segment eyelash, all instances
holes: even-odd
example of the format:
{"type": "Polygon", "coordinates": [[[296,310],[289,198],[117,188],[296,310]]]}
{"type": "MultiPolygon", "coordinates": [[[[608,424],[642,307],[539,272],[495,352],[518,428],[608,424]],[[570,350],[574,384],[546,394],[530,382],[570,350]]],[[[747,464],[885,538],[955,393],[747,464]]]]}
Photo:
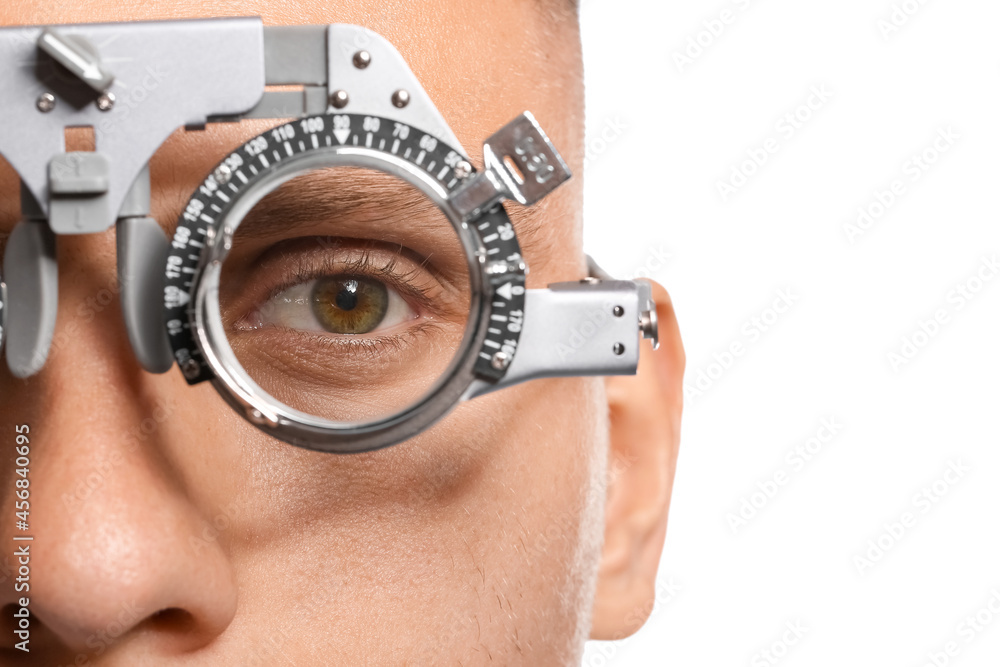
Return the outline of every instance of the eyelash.
{"type": "MultiPolygon", "coordinates": [[[[382,281],[391,289],[395,289],[420,318],[434,311],[434,301],[428,293],[428,287],[420,285],[419,269],[401,270],[399,260],[394,256],[387,261],[379,260],[370,249],[347,249],[356,255],[346,261],[335,256],[340,244],[334,239],[330,250],[311,253],[295,253],[289,257],[282,270],[283,277],[267,291],[263,299],[254,299],[254,310],[287,290],[300,284],[326,276],[338,274],[355,274],[382,281]]],[[[386,352],[403,349],[409,341],[418,336],[427,334],[439,327],[431,321],[424,321],[401,332],[380,335],[336,336],[290,328],[280,330],[282,335],[295,335],[308,338],[312,343],[353,353],[362,353],[373,359],[386,352]]],[[[244,320],[251,313],[244,313],[239,321],[244,320]]]]}
{"type": "Polygon", "coordinates": [[[406,294],[423,309],[430,309],[434,305],[425,290],[416,284],[417,271],[413,270],[406,273],[397,270],[398,260],[394,257],[387,263],[377,263],[369,250],[363,249],[358,258],[346,262],[332,257],[325,252],[319,265],[303,259],[300,253],[291,260],[295,263],[285,273],[286,277],[268,291],[264,301],[269,301],[283,292],[302,283],[329,275],[342,274],[355,274],[383,280],[390,286],[395,288],[406,294]]]}

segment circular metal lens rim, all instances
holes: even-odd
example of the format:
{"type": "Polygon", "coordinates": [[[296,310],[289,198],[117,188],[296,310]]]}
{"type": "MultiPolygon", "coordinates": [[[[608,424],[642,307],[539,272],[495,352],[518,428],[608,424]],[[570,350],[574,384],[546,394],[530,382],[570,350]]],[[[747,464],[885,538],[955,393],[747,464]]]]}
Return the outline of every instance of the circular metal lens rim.
{"type": "Polygon", "coordinates": [[[275,166],[271,172],[255,181],[235,199],[228,211],[216,221],[216,232],[207,249],[207,261],[198,277],[195,291],[194,328],[195,339],[215,377],[213,384],[227,402],[258,428],[290,444],[317,451],[347,453],[370,451],[401,442],[423,431],[455,407],[475,378],[473,370],[477,352],[485,340],[488,316],[483,243],[450,203],[447,190],[425,172],[405,160],[378,150],[354,146],[330,146],[302,153],[275,166]],[[259,386],[242,367],[230,345],[223,326],[218,296],[222,266],[231,248],[232,238],[244,218],[263,198],[289,180],[317,168],[356,167],[373,169],[404,180],[430,199],[447,217],[465,250],[470,280],[469,316],[460,346],[445,372],[419,400],[395,414],[372,422],[358,423],[336,422],[311,415],[280,402],[259,386]]]}

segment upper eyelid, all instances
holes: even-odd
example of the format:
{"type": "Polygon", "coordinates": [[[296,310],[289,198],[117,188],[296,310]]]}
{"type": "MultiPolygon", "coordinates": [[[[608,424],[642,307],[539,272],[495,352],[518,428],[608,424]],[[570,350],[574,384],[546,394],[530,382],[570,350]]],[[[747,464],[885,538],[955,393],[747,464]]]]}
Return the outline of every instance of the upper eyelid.
{"type": "MultiPolygon", "coordinates": [[[[280,269],[281,277],[268,287],[265,294],[254,291],[248,296],[236,296],[223,310],[224,319],[233,324],[246,319],[260,306],[294,286],[322,276],[353,271],[384,280],[390,288],[394,288],[409,306],[421,314],[437,311],[452,303],[456,292],[466,293],[442,284],[433,271],[428,270],[426,262],[417,262],[412,254],[406,257],[391,255],[402,252],[397,248],[391,251],[385,246],[367,246],[363,244],[334,244],[334,251],[338,248],[343,252],[331,254],[330,244],[311,245],[305,252],[294,252],[296,244],[305,244],[310,236],[305,239],[291,239],[293,252],[267,258],[262,265],[285,264],[280,269]],[[422,269],[427,270],[430,285],[416,285],[419,280],[406,277],[422,269]],[[452,292],[450,297],[445,295],[448,291],[452,292]]],[[[260,264],[253,260],[248,260],[253,266],[260,264]]],[[[267,256],[274,248],[264,251],[267,256]]],[[[461,307],[467,309],[467,302],[461,307]]]]}
{"type": "MultiPolygon", "coordinates": [[[[300,278],[298,282],[290,283],[286,282],[285,286],[272,288],[266,298],[268,300],[272,299],[284,292],[298,285],[329,275],[343,273],[349,275],[354,272],[369,276],[385,276],[398,286],[405,287],[389,270],[395,263],[379,268],[375,271],[368,271],[378,265],[370,261],[368,253],[364,253],[362,259],[347,263],[343,266],[336,269],[336,273],[331,272],[329,265],[325,268],[314,268],[296,271],[296,275],[300,278]]],[[[419,292],[412,290],[412,296],[425,302],[429,301],[419,292]]]]}

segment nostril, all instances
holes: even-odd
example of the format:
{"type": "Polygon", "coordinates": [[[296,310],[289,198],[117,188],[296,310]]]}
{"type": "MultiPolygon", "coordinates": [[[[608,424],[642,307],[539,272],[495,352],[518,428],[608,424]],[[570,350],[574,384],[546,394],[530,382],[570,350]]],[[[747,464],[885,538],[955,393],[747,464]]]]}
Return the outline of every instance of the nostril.
{"type": "Polygon", "coordinates": [[[158,630],[171,633],[184,634],[194,629],[196,625],[195,619],[191,613],[183,609],[173,607],[159,610],[147,619],[147,624],[158,630]]]}

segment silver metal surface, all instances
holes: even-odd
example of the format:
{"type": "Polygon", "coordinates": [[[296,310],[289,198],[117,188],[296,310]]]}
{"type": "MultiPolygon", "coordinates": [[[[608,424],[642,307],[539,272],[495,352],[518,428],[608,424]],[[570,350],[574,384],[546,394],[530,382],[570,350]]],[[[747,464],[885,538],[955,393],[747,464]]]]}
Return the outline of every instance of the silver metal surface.
{"type": "Polygon", "coordinates": [[[451,196],[452,204],[467,220],[478,217],[481,213],[508,196],[501,180],[493,169],[487,169],[472,176],[464,185],[453,192],[451,196]]]}
{"type": "Polygon", "coordinates": [[[356,52],[352,60],[355,67],[359,69],[365,69],[371,64],[371,56],[369,52],[364,50],[356,52]]]}
{"type": "Polygon", "coordinates": [[[218,184],[224,185],[231,180],[233,171],[229,165],[225,164],[220,164],[213,173],[213,174],[218,184]]]}
{"type": "Polygon", "coordinates": [[[658,325],[658,318],[656,309],[655,307],[643,311],[640,315],[639,325],[642,336],[646,339],[651,339],[652,347],[655,350],[659,348],[658,325]]]}
{"type": "Polygon", "coordinates": [[[307,115],[316,115],[325,113],[330,105],[325,85],[321,86],[306,86],[301,90],[272,90],[266,91],[258,104],[250,111],[241,115],[239,119],[260,118],[276,119],[281,118],[295,118],[307,115]]]}
{"type": "Polygon", "coordinates": [[[99,54],[90,42],[80,35],[64,35],[51,28],[46,28],[41,33],[37,42],[39,48],[50,56],[63,67],[95,91],[105,93],[114,82],[114,76],[102,66],[99,54]]]}
{"type": "Polygon", "coordinates": [[[651,339],[653,350],[658,349],[659,345],[658,328],[658,322],[656,305],[652,297],[652,286],[648,281],[644,280],[636,281],[637,288],[639,293],[640,312],[638,325],[640,333],[644,339],[651,339]]]}
{"type": "Polygon", "coordinates": [[[332,93],[330,97],[330,103],[333,108],[338,109],[343,109],[349,104],[350,98],[348,93],[343,90],[337,90],[332,93]]]}
{"type": "Polygon", "coordinates": [[[406,107],[409,103],[410,99],[409,93],[405,90],[400,89],[396,91],[393,95],[391,100],[394,107],[401,109],[406,107]]]}
{"type": "Polygon", "coordinates": [[[595,283],[581,282],[552,284],[546,289],[527,290],[523,326],[517,353],[511,362],[503,379],[495,383],[477,380],[463,398],[470,399],[529,380],[546,377],[626,375],[635,373],[639,358],[637,321],[639,317],[640,299],[639,287],[634,281],[600,281],[595,283]],[[614,316],[615,308],[623,309],[623,317],[614,316]]]}
{"type": "Polygon", "coordinates": [[[460,179],[466,179],[471,175],[472,171],[472,166],[467,160],[462,160],[456,166],[454,170],[455,176],[460,179]]]}
{"type": "Polygon", "coordinates": [[[59,74],[51,60],[49,70],[40,70],[42,57],[36,45],[43,27],[14,27],[0,29],[0,52],[5,53],[5,66],[0,69],[0,115],[4,120],[5,131],[0,134],[0,153],[19,174],[45,213],[49,206],[47,170],[50,157],[63,152],[65,126],[93,126],[97,149],[111,161],[107,217],[99,222],[99,229],[65,230],[65,234],[105,230],[114,224],[117,211],[136,177],[158,147],[177,127],[203,125],[211,115],[237,115],[251,109],[260,98],[264,87],[262,23],[258,18],[230,18],[205,20],[72,25],[53,27],[65,38],[84,38],[99,50],[103,62],[114,63],[115,81],[112,90],[119,98],[113,109],[102,113],[95,104],[72,104],[89,86],[59,74]],[[53,93],[58,103],[49,114],[39,114],[35,102],[44,91],[53,93]]]}
{"type": "Polygon", "coordinates": [[[345,24],[334,24],[329,27],[328,39],[329,49],[329,90],[331,95],[340,90],[347,91],[349,103],[343,107],[348,112],[396,119],[427,132],[452,147],[466,159],[467,155],[462,151],[461,144],[395,47],[380,35],[360,26],[345,24]],[[394,92],[400,90],[409,91],[410,100],[403,110],[394,106],[392,100],[394,92]],[[369,63],[361,69],[355,64],[355,56],[360,50],[369,53],[369,63]]]}
{"type": "Polygon", "coordinates": [[[491,363],[492,367],[498,370],[504,370],[509,366],[511,359],[509,355],[502,351],[498,351],[492,356],[491,363]]]}
{"type": "Polygon", "coordinates": [[[452,194],[453,205],[467,218],[474,217],[502,199],[508,199],[526,206],[532,205],[547,195],[571,177],[570,170],[531,113],[526,111],[498,131],[483,143],[485,170],[452,194]]]}
{"type": "Polygon", "coordinates": [[[216,375],[215,386],[220,393],[237,411],[276,437],[305,448],[340,453],[365,451],[401,442],[424,430],[450,411],[472,384],[476,353],[486,335],[488,311],[483,296],[483,270],[480,260],[482,243],[449,205],[446,189],[430,175],[405,160],[383,152],[362,147],[334,146],[303,154],[283,162],[281,167],[257,183],[235,202],[228,214],[216,223],[223,231],[209,246],[206,266],[198,280],[195,296],[194,333],[205,360],[216,375]],[[369,423],[334,422],[299,411],[273,398],[254,381],[240,364],[229,342],[222,320],[218,295],[223,264],[231,246],[231,241],[242,220],[262,198],[286,181],[310,170],[333,166],[351,166],[377,169],[400,178],[417,188],[442,210],[452,224],[465,250],[470,280],[470,314],[463,340],[448,369],[421,400],[397,414],[369,423]]]}
{"type": "Polygon", "coordinates": [[[277,26],[270,25],[263,28],[264,39],[265,78],[268,85],[300,85],[323,86],[326,99],[327,67],[326,25],[277,26]]]}
{"type": "Polygon", "coordinates": [[[38,98],[36,102],[36,106],[39,111],[43,113],[49,113],[56,107],[56,100],[55,96],[48,92],[43,92],[38,98]]]}
{"type": "Polygon", "coordinates": [[[112,110],[115,104],[117,98],[112,92],[106,92],[99,96],[96,103],[99,110],[103,112],[107,112],[112,110]]]}

